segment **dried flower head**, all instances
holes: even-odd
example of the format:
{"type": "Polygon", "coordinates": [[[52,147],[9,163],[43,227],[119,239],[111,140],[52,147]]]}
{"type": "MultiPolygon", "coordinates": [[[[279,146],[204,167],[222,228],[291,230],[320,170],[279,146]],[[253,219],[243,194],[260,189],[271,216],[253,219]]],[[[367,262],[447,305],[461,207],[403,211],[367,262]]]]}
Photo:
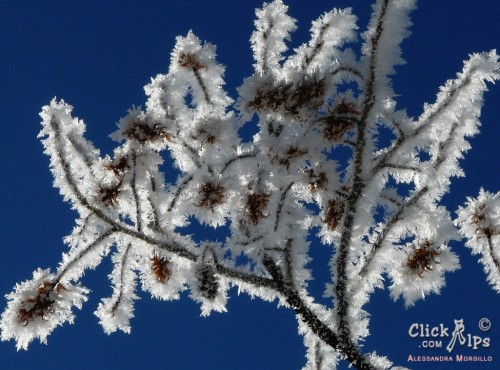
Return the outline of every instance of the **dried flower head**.
{"type": "Polygon", "coordinates": [[[339,141],[345,133],[354,127],[354,123],[351,121],[341,117],[330,116],[324,120],[323,129],[323,134],[325,139],[332,141],[339,141]]]}
{"type": "Polygon", "coordinates": [[[430,241],[426,240],[419,245],[415,247],[413,252],[408,258],[406,265],[413,273],[421,277],[424,272],[429,271],[433,269],[433,265],[437,263],[436,258],[441,253],[437,250],[432,248],[433,245],[430,241]]]}
{"type": "Polygon", "coordinates": [[[123,175],[129,167],[128,162],[128,157],[124,156],[119,159],[118,162],[113,162],[105,165],[104,167],[108,170],[113,172],[116,176],[123,175]]]}
{"type": "Polygon", "coordinates": [[[48,281],[46,281],[37,288],[37,294],[29,297],[21,303],[21,305],[17,315],[18,322],[25,326],[27,325],[33,320],[38,317],[44,320],[46,315],[54,312],[53,304],[55,303],[56,297],[61,290],[66,290],[62,284],[58,283],[54,284],[48,281]]]}
{"type": "Polygon", "coordinates": [[[306,109],[310,111],[318,110],[323,103],[326,90],[326,84],[325,79],[317,79],[315,75],[314,77],[305,78],[297,84],[290,97],[287,103],[286,110],[292,114],[298,114],[299,109],[306,109]]]}
{"type": "Polygon", "coordinates": [[[355,103],[346,101],[344,98],[343,100],[338,103],[335,107],[334,109],[334,113],[340,116],[357,116],[361,113],[357,110],[355,103]]]}
{"type": "Polygon", "coordinates": [[[325,139],[333,141],[339,141],[345,133],[354,127],[357,121],[357,117],[361,113],[356,108],[354,103],[343,100],[330,110],[330,115],[324,118],[322,126],[325,139]]]}
{"type": "Polygon", "coordinates": [[[308,189],[312,192],[316,191],[318,189],[326,189],[326,187],[328,183],[328,179],[325,172],[319,172],[317,175],[313,169],[309,169],[305,171],[309,178],[309,180],[308,189]]]}
{"type": "Polygon", "coordinates": [[[487,204],[483,203],[476,207],[474,212],[471,217],[471,222],[477,226],[475,230],[477,241],[485,236],[490,239],[493,235],[498,235],[499,231],[495,230],[493,225],[488,218],[486,214],[487,212],[487,204]]]}
{"type": "Polygon", "coordinates": [[[117,203],[117,199],[120,192],[119,188],[121,185],[121,181],[120,183],[114,186],[110,187],[101,187],[98,192],[98,195],[102,203],[106,206],[112,206],[116,204],[117,203]]]}
{"type": "Polygon", "coordinates": [[[126,129],[123,133],[124,136],[132,140],[135,140],[142,144],[146,142],[152,142],[161,139],[165,139],[171,141],[171,136],[166,130],[166,128],[159,124],[153,124],[152,126],[140,119],[136,119],[132,124],[130,128],[126,129]]]}
{"type": "Polygon", "coordinates": [[[188,68],[193,70],[196,71],[206,67],[200,62],[199,62],[195,54],[185,52],[181,52],[179,56],[178,61],[179,65],[184,68],[188,68]]]}
{"type": "Polygon", "coordinates": [[[292,83],[281,83],[276,85],[268,84],[263,85],[262,87],[258,88],[255,96],[253,100],[247,103],[246,108],[250,111],[264,112],[267,111],[275,111],[284,105],[286,101],[289,91],[292,87],[292,83]]]}
{"type": "Polygon", "coordinates": [[[198,128],[198,134],[197,139],[201,139],[202,142],[210,144],[214,144],[215,143],[217,139],[215,135],[204,128],[200,128],[199,130],[198,128]]]}
{"type": "Polygon", "coordinates": [[[202,185],[201,190],[201,199],[198,204],[199,207],[209,208],[212,209],[216,206],[223,203],[224,199],[224,187],[218,184],[214,184],[213,182],[207,182],[202,185]]]}
{"type": "Polygon", "coordinates": [[[278,154],[276,154],[272,157],[271,161],[273,164],[277,164],[285,166],[288,169],[290,165],[292,160],[300,157],[308,153],[307,149],[303,149],[296,146],[290,146],[286,153],[284,157],[282,157],[278,154]]]}
{"type": "Polygon", "coordinates": [[[263,212],[267,205],[269,201],[269,194],[260,193],[256,194],[252,193],[248,195],[246,204],[245,209],[248,214],[251,221],[254,225],[258,224],[261,218],[265,218],[267,216],[263,212]]]}
{"type": "Polygon", "coordinates": [[[315,77],[307,77],[294,84],[290,82],[280,82],[276,84],[267,83],[257,89],[254,99],[247,103],[246,108],[250,111],[256,111],[261,113],[267,111],[274,111],[281,110],[286,114],[295,118],[300,119],[299,114],[301,110],[305,109],[309,111],[317,110],[323,103],[326,90],[326,83],[324,79],[319,79],[315,77]]]}

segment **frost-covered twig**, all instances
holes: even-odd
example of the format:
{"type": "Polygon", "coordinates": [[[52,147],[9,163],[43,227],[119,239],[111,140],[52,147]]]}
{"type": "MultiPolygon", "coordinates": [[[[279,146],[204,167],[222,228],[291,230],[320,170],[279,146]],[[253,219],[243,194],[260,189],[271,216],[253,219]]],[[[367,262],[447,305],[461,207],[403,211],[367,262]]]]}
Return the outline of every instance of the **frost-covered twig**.
{"type": "Polygon", "coordinates": [[[469,197],[465,207],[459,207],[457,212],[458,217],[455,221],[460,230],[460,232],[467,240],[465,245],[471,249],[472,254],[477,254],[481,255],[480,261],[483,265],[489,282],[496,291],[500,293],[500,192],[494,194],[481,189],[477,198],[473,199],[469,197]]]}

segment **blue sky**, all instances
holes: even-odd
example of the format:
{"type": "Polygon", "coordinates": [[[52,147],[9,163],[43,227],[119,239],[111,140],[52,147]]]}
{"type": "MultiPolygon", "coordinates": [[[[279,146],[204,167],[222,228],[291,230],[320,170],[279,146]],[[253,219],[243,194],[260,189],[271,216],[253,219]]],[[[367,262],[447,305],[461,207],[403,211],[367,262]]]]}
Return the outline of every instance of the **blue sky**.
{"type": "MultiPolygon", "coordinates": [[[[218,45],[218,60],[226,66],[227,87],[232,97],[244,78],[251,74],[253,62],[248,40],[253,29],[254,9],[262,4],[256,0],[123,1],[105,1],[24,0],[0,3],[0,112],[2,132],[0,139],[1,192],[0,207],[1,229],[0,294],[9,293],[15,283],[28,278],[36,267],[56,267],[64,247],[61,239],[72,230],[75,215],[53,187],[48,162],[36,137],[40,129],[38,111],[55,96],[75,106],[74,113],[87,123],[89,137],[107,154],[114,146],[108,135],[129,107],[145,103],[143,87],[153,75],[166,72],[176,34],[185,35],[191,28],[200,38],[218,45]]],[[[291,311],[232,292],[228,313],[199,318],[200,308],[189,299],[168,303],[155,301],[143,293],[137,304],[131,334],[104,334],[93,313],[100,298],[111,293],[107,278],[111,262],[105,261],[97,270],[87,273],[83,284],[93,290],[91,299],[78,314],[75,323],[58,329],[49,337],[48,346],[33,343],[28,352],[16,352],[14,343],[0,342],[0,367],[7,369],[133,369],[139,368],[204,369],[299,369],[305,362],[304,349],[291,311]]],[[[401,301],[393,303],[385,290],[375,294],[367,307],[372,316],[372,334],[365,343],[365,349],[387,355],[398,364],[418,369],[492,369],[500,367],[500,296],[486,285],[482,268],[460,243],[454,249],[461,257],[462,269],[447,276],[448,284],[440,296],[431,296],[406,311],[401,301]],[[414,323],[449,326],[453,330],[453,320],[464,318],[467,334],[491,338],[491,347],[457,352],[493,357],[493,363],[438,364],[435,368],[425,363],[407,363],[408,355],[446,355],[444,349],[422,349],[422,340],[409,338],[408,329],[414,323]],[[489,318],[493,326],[486,332],[480,332],[477,323],[482,318],[489,318]]],[[[463,0],[421,1],[413,16],[412,36],[403,43],[404,57],[408,63],[398,68],[394,84],[399,106],[406,107],[411,115],[419,115],[424,101],[432,102],[439,86],[462,68],[462,61],[472,52],[500,48],[500,6],[496,0],[477,0],[471,5],[463,0]]],[[[452,212],[469,195],[476,196],[481,185],[491,192],[498,191],[500,86],[491,86],[485,100],[482,134],[472,140],[473,148],[462,163],[468,177],[455,180],[445,203],[452,212]]],[[[298,20],[299,29],[294,35],[292,46],[307,41],[310,21],[331,8],[351,6],[360,19],[358,24],[363,30],[370,9],[366,1],[342,0],[289,0],[290,14],[298,20]]],[[[328,260],[326,252],[313,245],[316,261],[328,260]]],[[[323,289],[313,285],[312,289],[319,292],[323,289]]]]}

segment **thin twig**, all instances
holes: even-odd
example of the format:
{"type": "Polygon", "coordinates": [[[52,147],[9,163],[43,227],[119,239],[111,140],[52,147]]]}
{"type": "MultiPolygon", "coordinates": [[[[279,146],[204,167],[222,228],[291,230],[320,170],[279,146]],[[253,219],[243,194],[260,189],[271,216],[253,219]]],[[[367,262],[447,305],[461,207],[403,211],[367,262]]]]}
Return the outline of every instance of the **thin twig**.
{"type": "Polygon", "coordinates": [[[120,261],[120,283],[118,288],[119,292],[114,304],[113,305],[111,311],[111,312],[113,316],[115,312],[122,300],[123,295],[124,281],[124,271],[126,267],[126,265],[128,253],[131,247],[131,244],[129,243],[126,248],[120,261]]]}
{"type": "Polygon", "coordinates": [[[177,190],[168,208],[167,209],[169,212],[174,208],[178,198],[182,192],[189,183],[193,178],[193,176],[191,175],[183,181],[177,189],[177,190]]]}
{"type": "Polygon", "coordinates": [[[135,155],[132,155],[132,161],[133,165],[132,174],[131,187],[136,207],[136,223],[137,231],[142,232],[142,219],[141,210],[140,199],[137,192],[136,183],[136,172],[137,160],[135,155]]]}
{"type": "Polygon", "coordinates": [[[281,214],[283,205],[284,203],[288,192],[294,184],[294,182],[291,182],[282,194],[279,201],[275,220],[274,231],[277,231],[279,224],[281,214]]]}
{"type": "Polygon", "coordinates": [[[364,109],[361,115],[358,127],[357,143],[355,149],[355,155],[353,183],[352,190],[347,200],[347,211],[344,218],[343,227],[336,259],[334,275],[336,279],[334,290],[338,323],[339,335],[341,342],[346,343],[351,340],[350,327],[348,320],[348,316],[349,304],[347,291],[347,269],[349,249],[351,241],[358,201],[362,196],[365,185],[362,175],[363,171],[363,159],[366,142],[365,134],[368,119],[375,103],[376,64],[378,44],[383,31],[383,23],[389,0],[385,0],[381,5],[381,11],[375,32],[371,39],[371,47],[369,70],[369,78],[366,84],[366,91],[363,104],[364,109]]]}

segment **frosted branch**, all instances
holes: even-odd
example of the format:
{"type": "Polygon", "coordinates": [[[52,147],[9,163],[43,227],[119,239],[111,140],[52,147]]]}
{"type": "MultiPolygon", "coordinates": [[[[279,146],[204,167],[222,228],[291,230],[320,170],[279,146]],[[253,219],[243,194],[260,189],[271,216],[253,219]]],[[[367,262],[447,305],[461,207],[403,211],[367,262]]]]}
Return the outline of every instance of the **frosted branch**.
{"type": "Polygon", "coordinates": [[[458,216],[455,222],[459,228],[461,233],[466,239],[465,245],[470,248],[473,255],[480,254],[479,260],[483,265],[488,281],[496,291],[500,293],[500,192],[494,194],[481,189],[477,198],[468,198],[467,202],[464,207],[459,207],[457,214],[458,216]]]}

